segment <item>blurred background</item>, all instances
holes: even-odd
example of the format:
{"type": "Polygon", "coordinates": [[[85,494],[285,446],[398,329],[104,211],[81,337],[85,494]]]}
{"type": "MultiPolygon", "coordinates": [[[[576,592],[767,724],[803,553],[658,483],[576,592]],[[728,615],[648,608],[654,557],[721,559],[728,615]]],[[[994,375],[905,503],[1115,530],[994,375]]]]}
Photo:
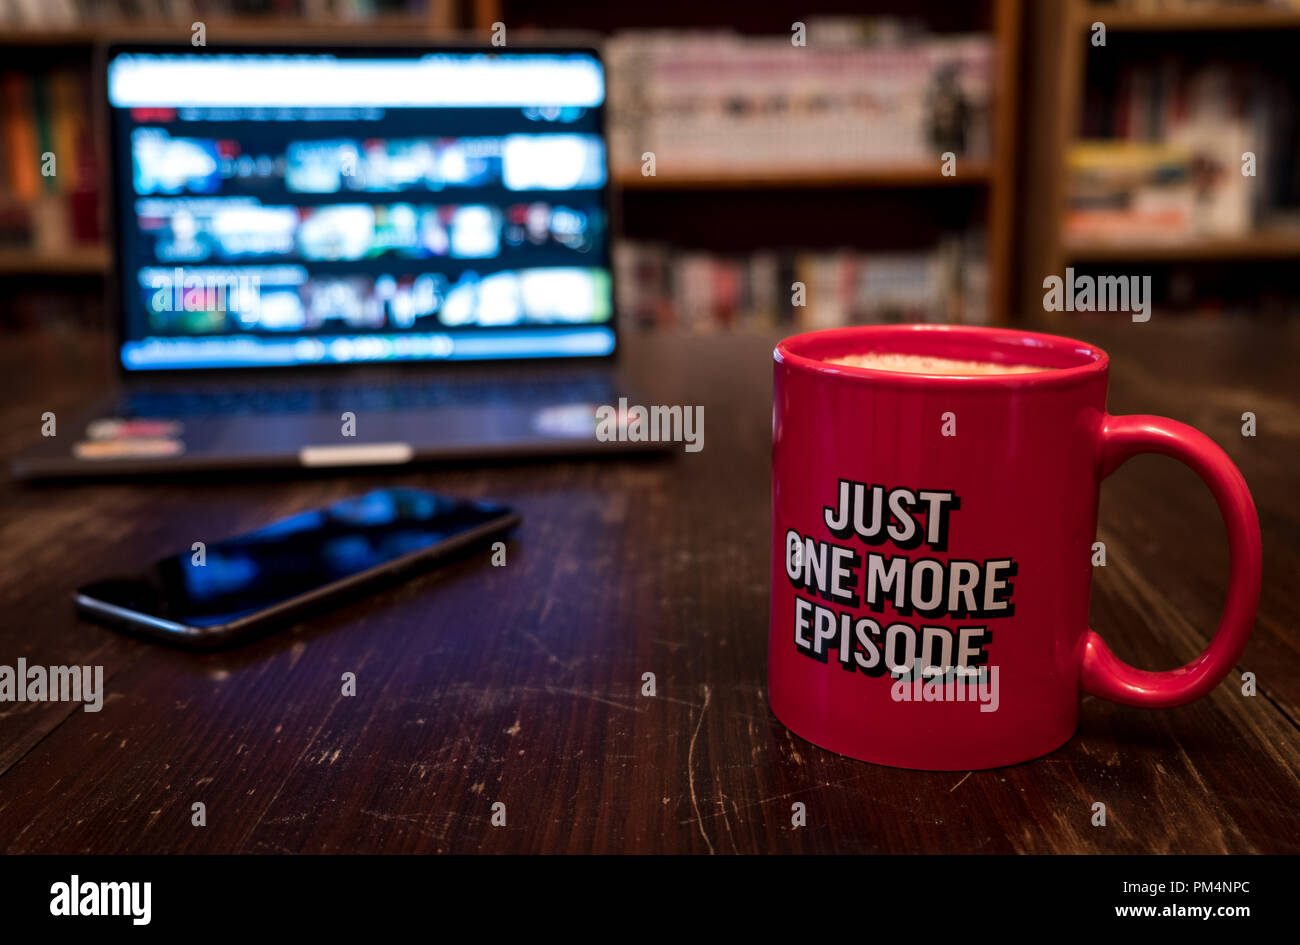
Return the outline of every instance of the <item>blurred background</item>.
{"type": "Polygon", "coordinates": [[[1295,319],[1300,293],[1291,274],[1300,253],[1300,130],[1296,110],[1300,0],[905,0],[752,2],[734,7],[675,0],[636,4],[573,0],[0,0],[0,328],[10,329],[110,328],[103,283],[109,269],[102,177],[106,147],[94,67],[97,48],[111,40],[189,41],[193,22],[204,22],[207,42],[412,42],[470,35],[487,44],[500,23],[509,44],[570,30],[600,34],[605,41],[618,317],[628,324],[669,332],[771,331],[914,320],[1042,326],[1067,333],[1075,320],[1128,318],[1114,313],[1044,312],[1043,278],[1067,271],[1150,276],[1159,319],[1295,319]],[[77,156],[44,178],[37,156],[50,151],[77,156]],[[794,282],[806,285],[805,305],[791,299],[794,282]]]}

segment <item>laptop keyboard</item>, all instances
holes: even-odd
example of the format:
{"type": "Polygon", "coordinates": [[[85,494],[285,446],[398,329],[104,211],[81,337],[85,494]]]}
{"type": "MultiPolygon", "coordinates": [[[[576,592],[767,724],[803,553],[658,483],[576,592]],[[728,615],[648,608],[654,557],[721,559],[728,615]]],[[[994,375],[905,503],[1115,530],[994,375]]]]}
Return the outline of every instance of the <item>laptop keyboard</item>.
{"type": "Polygon", "coordinates": [[[335,385],[242,387],[219,390],[195,390],[175,389],[128,392],[123,401],[124,416],[138,418],[171,418],[259,414],[334,413],[345,411],[392,411],[471,406],[538,406],[581,403],[603,404],[612,402],[613,390],[609,380],[600,376],[517,380],[456,378],[451,380],[372,383],[335,385]]]}

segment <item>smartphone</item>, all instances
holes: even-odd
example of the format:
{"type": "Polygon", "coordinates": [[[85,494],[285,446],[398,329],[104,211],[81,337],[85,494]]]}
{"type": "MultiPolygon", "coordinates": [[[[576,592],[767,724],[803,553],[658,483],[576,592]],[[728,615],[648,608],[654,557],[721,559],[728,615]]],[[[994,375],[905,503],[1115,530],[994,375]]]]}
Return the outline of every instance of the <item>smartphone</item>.
{"type": "Polygon", "coordinates": [[[279,521],[253,532],[166,557],[139,574],[96,581],[78,589],[74,597],[79,612],[94,622],[192,647],[214,647],[242,639],[368,586],[399,579],[441,558],[511,531],[521,519],[512,509],[494,502],[458,499],[412,489],[396,488],[379,490],[279,521]]]}

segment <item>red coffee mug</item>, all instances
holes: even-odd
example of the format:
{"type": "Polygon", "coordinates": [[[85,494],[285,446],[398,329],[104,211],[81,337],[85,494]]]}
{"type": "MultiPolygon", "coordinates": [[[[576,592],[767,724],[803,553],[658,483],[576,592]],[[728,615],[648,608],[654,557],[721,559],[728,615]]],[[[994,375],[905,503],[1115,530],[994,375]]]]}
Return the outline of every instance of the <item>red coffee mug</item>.
{"type": "Polygon", "coordinates": [[[1152,416],[1106,414],[1107,355],[1085,342],[1017,330],[904,324],[818,331],[786,339],[775,350],[773,432],[773,546],[769,670],[770,707],[787,728],[819,746],[865,761],[906,768],[952,770],[998,767],[1040,757],[1063,745],[1077,729],[1078,688],[1114,701],[1145,707],[1173,707],[1201,697],[1224,679],[1242,653],[1255,617],[1261,578],[1261,544],[1256,509],[1240,472],[1212,440],[1182,423],[1152,416]],[[1198,659],[1172,672],[1145,672],[1122,663],[1087,625],[1100,479],[1142,451],[1160,453],[1183,460],[1207,482],[1226,520],[1231,560],[1226,606],[1216,635],[1198,659]],[[826,359],[866,352],[886,352],[1048,367],[1032,373],[967,376],[913,374],[830,364],[826,359]]]}

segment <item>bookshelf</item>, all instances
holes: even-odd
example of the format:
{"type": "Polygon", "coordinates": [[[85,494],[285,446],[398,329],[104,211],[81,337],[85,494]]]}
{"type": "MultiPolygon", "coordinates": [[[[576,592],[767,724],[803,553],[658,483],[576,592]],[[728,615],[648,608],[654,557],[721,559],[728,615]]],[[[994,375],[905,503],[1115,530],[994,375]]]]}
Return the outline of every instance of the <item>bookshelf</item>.
{"type": "Polygon", "coordinates": [[[817,188],[966,187],[983,187],[988,185],[993,173],[988,162],[964,163],[960,175],[943,176],[937,166],[906,164],[880,166],[867,171],[860,169],[795,168],[760,172],[738,172],[726,169],[697,170],[686,173],[645,176],[635,169],[617,169],[614,176],[616,185],[624,190],[663,191],[709,189],[817,188]]]}
{"type": "Polygon", "coordinates": [[[962,161],[956,176],[941,175],[937,153],[933,162],[886,160],[866,166],[809,165],[757,170],[724,163],[677,170],[660,165],[655,176],[643,176],[636,167],[615,170],[616,195],[623,236],[726,254],[765,250],[767,220],[794,216],[822,220],[824,225],[789,224],[796,238],[826,252],[851,251],[889,252],[893,235],[900,247],[918,244],[956,226],[976,228],[984,240],[987,270],[982,306],[991,324],[1009,321],[1017,137],[1017,95],[1022,15],[1021,0],[987,0],[959,5],[921,0],[879,0],[869,3],[827,1],[810,6],[761,1],[728,11],[676,0],[650,5],[610,5],[581,0],[474,0],[470,25],[484,34],[500,21],[509,29],[580,28],[618,37],[629,31],[663,30],[726,31],[748,36],[788,37],[792,21],[811,21],[817,14],[833,17],[891,16],[917,21],[939,33],[987,35],[991,44],[989,137],[987,154],[962,161]],[[852,226],[841,217],[851,213],[858,215],[852,226]],[[766,218],[754,210],[755,203],[765,208],[766,218]],[[740,205],[750,191],[757,199],[740,205]]]}
{"type": "Polygon", "coordinates": [[[1140,262],[1177,262],[1288,259],[1300,259],[1300,234],[1286,231],[1272,232],[1262,230],[1237,237],[1221,239],[1204,238],[1190,239],[1175,243],[1141,243],[1135,244],[1090,242],[1066,243],[1062,255],[1071,262],[1103,262],[1121,260],[1140,262]]]}
{"type": "MultiPolygon", "coordinates": [[[[423,35],[435,35],[454,29],[448,5],[435,3],[428,14],[404,14],[382,15],[360,20],[314,21],[280,16],[202,17],[210,41],[272,41],[303,42],[316,40],[397,41],[423,35]]],[[[115,41],[169,41],[188,37],[193,19],[169,22],[151,18],[141,23],[110,22],[81,26],[0,26],[0,47],[88,47],[115,41]]]]}
{"type": "Polygon", "coordinates": [[[1277,29],[1300,29],[1300,9],[1277,6],[1233,4],[1225,2],[1220,7],[1197,6],[1186,9],[1173,8],[1161,10],[1122,9],[1108,4],[1090,3],[1083,4],[1082,19],[1088,24],[1100,20],[1106,23],[1108,30],[1130,32],[1163,33],[1206,30],[1211,31],[1277,29]]]}
{"type": "MultiPolygon", "coordinates": [[[[43,70],[51,66],[61,69],[73,68],[87,75],[97,48],[113,42],[162,42],[188,38],[194,21],[203,20],[209,42],[282,42],[286,43],[345,42],[400,42],[449,35],[458,25],[458,5],[452,0],[412,0],[402,12],[396,3],[351,4],[346,15],[325,19],[270,13],[225,14],[220,3],[207,4],[205,11],[171,21],[155,16],[140,16],[130,4],[116,4],[110,0],[102,5],[97,23],[20,23],[0,20],[0,73],[43,70]]],[[[98,240],[71,242],[61,248],[25,248],[0,242],[0,278],[35,276],[97,277],[107,273],[111,262],[108,247],[98,240]]],[[[22,205],[25,198],[8,191],[0,161],[0,211],[22,205]]],[[[88,98],[92,88],[87,85],[81,106],[88,110],[84,120],[95,121],[88,98]]],[[[0,133],[7,131],[0,114],[0,133]]],[[[277,4],[276,9],[282,11],[291,4],[277,4]]],[[[240,7],[236,3],[226,5],[233,11],[240,7]]],[[[8,144],[0,134],[0,147],[8,144]]]]}
{"type": "MultiPolygon", "coordinates": [[[[983,0],[958,7],[935,0],[882,0],[864,5],[843,0],[826,0],[812,9],[827,16],[886,15],[913,19],[940,32],[985,34],[990,40],[992,90],[986,154],[961,161],[956,176],[940,174],[939,161],[882,161],[868,166],[811,165],[753,169],[722,164],[644,177],[635,169],[615,171],[613,179],[614,219],[623,225],[617,234],[635,240],[679,237],[683,227],[673,224],[674,210],[687,200],[695,214],[716,224],[723,207],[741,208],[717,244],[735,252],[754,239],[757,205],[780,215],[805,214],[804,224],[792,229],[810,249],[890,251],[894,239],[919,244],[960,227],[980,235],[988,276],[978,282],[982,308],[991,322],[1007,321],[1010,284],[1021,0],[983,0]]],[[[313,21],[281,14],[203,17],[209,40],[300,42],[332,41],[384,42],[443,37],[457,30],[483,40],[497,21],[505,22],[513,38],[543,39],[548,30],[582,30],[604,34],[669,26],[699,31],[735,28],[749,35],[780,36],[794,19],[809,19],[806,6],[763,1],[738,14],[674,0],[646,9],[573,0],[539,3],[522,0],[412,0],[409,12],[385,12],[360,20],[313,21]]],[[[0,25],[0,72],[70,63],[88,74],[94,49],[111,40],[165,40],[189,35],[189,16],[171,23],[120,21],[74,25],[0,25]]],[[[94,277],[107,271],[110,256],[102,244],[82,241],[58,251],[0,244],[0,280],[25,275],[74,275],[94,277]]],[[[390,11],[394,3],[374,5],[390,11]]]]}
{"type": "Polygon", "coordinates": [[[46,252],[34,250],[10,249],[0,249],[0,275],[53,275],[96,276],[108,272],[110,260],[108,251],[103,245],[95,245],[72,246],[58,252],[46,252]]]}
{"type": "MultiPolygon", "coordinates": [[[[1152,9],[1125,2],[1105,3],[1094,0],[1064,0],[1060,3],[1030,5],[1026,24],[1027,128],[1024,145],[1026,192],[1038,198],[1023,204],[1019,223],[1025,260],[1017,290],[1018,305],[1027,312],[1041,311],[1041,281],[1046,274],[1061,274],[1066,266],[1104,266],[1109,271],[1153,273],[1186,279],[1207,265],[1221,281],[1225,270],[1241,270],[1236,282],[1267,281],[1268,270],[1300,259],[1300,216],[1280,222],[1255,218],[1249,225],[1203,230],[1193,224],[1181,232],[1116,231],[1087,238],[1071,231],[1072,196],[1071,154],[1096,143],[1085,131],[1089,120],[1087,96],[1106,83],[1120,62],[1142,59],[1149,63],[1178,62],[1184,70],[1175,81],[1184,83],[1199,70],[1218,68],[1243,71],[1248,67],[1287,83],[1293,97],[1280,107],[1294,109],[1298,77],[1286,48],[1300,38],[1300,7],[1246,2],[1172,4],[1152,9]],[[1106,48],[1090,45],[1093,23],[1104,23],[1108,39],[1106,48]]],[[[1174,141],[1164,115],[1156,119],[1159,135],[1146,139],[1159,146],[1174,141]]],[[[1186,85],[1179,84],[1160,101],[1167,109],[1171,98],[1184,110],[1186,85]]],[[[1119,112],[1125,105],[1103,95],[1103,106],[1119,112]]],[[[1245,149],[1254,149],[1262,139],[1247,135],[1245,149]]],[[[1269,290],[1286,288],[1280,272],[1269,290]]],[[[1226,168],[1228,178],[1240,173],[1239,163],[1226,168]]],[[[1050,323],[1070,316],[1043,313],[1050,323]]],[[[1251,216],[1258,216],[1260,204],[1251,204],[1251,216]]],[[[1259,178],[1250,178],[1245,187],[1257,187],[1259,178]]],[[[1125,89],[1122,80],[1106,92],[1125,89]]]]}

